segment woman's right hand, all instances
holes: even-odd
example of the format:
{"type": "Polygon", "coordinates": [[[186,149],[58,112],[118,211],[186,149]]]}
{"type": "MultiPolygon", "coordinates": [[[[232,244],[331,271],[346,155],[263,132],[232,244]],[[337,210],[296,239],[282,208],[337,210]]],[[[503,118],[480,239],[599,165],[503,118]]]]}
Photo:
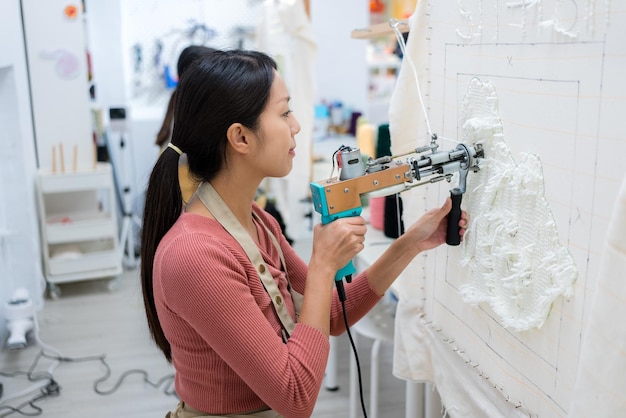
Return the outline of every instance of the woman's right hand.
{"type": "Polygon", "coordinates": [[[365,233],[367,231],[365,219],[360,216],[341,218],[324,225],[319,224],[314,227],[313,246],[311,259],[319,262],[323,262],[333,268],[335,272],[342,268],[364,248],[365,233]]]}
{"type": "Polygon", "coordinates": [[[365,221],[361,216],[337,219],[325,225],[319,224],[314,227],[312,252],[308,271],[304,294],[304,299],[298,322],[314,327],[327,336],[330,335],[330,318],[332,297],[336,273],[348,264],[350,260],[364,248],[366,225],[365,221]]]}

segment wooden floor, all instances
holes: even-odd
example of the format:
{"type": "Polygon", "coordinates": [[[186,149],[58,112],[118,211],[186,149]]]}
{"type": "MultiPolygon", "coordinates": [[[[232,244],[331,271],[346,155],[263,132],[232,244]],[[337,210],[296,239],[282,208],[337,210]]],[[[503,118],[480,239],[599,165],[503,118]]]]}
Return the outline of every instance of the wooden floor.
{"type": "MultiPolygon", "coordinates": [[[[54,379],[60,388],[58,393],[35,402],[35,407],[42,410],[41,416],[51,418],[101,418],[120,417],[145,418],[164,417],[167,411],[176,405],[178,399],[166,393],[173,389],[170,385],[173,369],[166,362],[150,340],[144,317],[138,270],[128,270],[123,275],[117,290],[109,290],[109,280],[105,279],[71,283],[60,285],[61,295],[57,300],[46,299],[44,307],[38,314],[40,341],[47,346],[46,353],[54,355],[54,350],[67,359],[59,364],[48,358],[39,358],[41,346],[34,344],[20,351],[0,351],[0,371],[5,373],[34,371],[37,375],[51,370],[54,379]],[[157,388],[146,382],[140,373],[129,374],[118,386],[119,377],[132,370],[147,373],[148,380],[155,384],[164,378],[165,382],[157,388]],[[38,359],[37,367],[32,369],[34,362],[38,359]]],[[[349,417],[349,391],[348,378],[350,347],[348,338],[344,335],[338,339],[338,375],[339,391],[329,391],[322,387],[313,418],[349,417]]],[[[379,405],[378,416],[387,418],[404,417],[405,383],[392,376],[392,347],[384,344],[381,350],[379,405]]],[[[37,391],[16,399],[10,399],[11,395],[33,387],[24,375],[0,378],[5,390],[0,402],[0,416],[19,417],[18,413],[9,414],[8,406],[16,407],[41,393],[37,391]]],[[[365,402],[369,406],[369,366],[371,341],[361,337],[358,351],[363,375],[365,402]]],[[[37,409],[27,406],[22,411],[33,414],[37,409]]]]}

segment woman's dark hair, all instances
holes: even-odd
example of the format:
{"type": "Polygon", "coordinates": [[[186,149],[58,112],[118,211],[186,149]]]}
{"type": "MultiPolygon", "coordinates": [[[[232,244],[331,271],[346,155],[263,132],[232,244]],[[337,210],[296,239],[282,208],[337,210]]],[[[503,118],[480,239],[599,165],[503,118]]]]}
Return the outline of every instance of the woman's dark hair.
{"type": "MultiPolygon", "coordinates": [[[[177,72],[179,79],[195,59],[202,55],[215,51],[214,48],[198,45],[192,45],[183,49],[180,54],[177,63],[177,72]]],[[[160,147],[166,146],[169,141],[172,131],[172,126],[174,118],[174,107],[176,91],[175,88],[170,97],[165,115],[157,135],[155,143],[160,147]]]]}
{"type": "MultiPolygon", "coordinates": [[[[216,51],[195,59],[181,77],[177,90],[175,102],[175,117],[172,143],[186,153],[190,172],[197,180],[210,181],[225,164],[228,128],[234,123],[240,123],[252,130],[257,130],[259,118],[268,101],[276,67],[275,61],[266,54],[255,51],[232,50],[228,51],[216,51]]],[[[172,360],[170,345],[165,336],[158,319],[153,292],[153,264],[157,248],[162,238],[176,221],[182,210],[182,199],[178,176],[178,153],[169,147],[162,152],[152,171],[147,188],[141,237],[141,272],[142,288],[149,329],[154,340],[168,361],[172,360]]]]}

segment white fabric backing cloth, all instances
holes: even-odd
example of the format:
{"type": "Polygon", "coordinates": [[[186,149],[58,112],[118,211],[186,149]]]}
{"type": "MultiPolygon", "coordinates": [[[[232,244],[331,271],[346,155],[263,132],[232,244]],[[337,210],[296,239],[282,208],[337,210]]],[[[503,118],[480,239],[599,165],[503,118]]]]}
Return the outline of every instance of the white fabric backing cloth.
{"type": "Polygon", "coordinates": [[[268,179],[267,193],[276,199],[277,206],[287,227],[287,235],[297,240],[305,209],[301,200],[307,198],[312,175],[312,151],[314,116],[314,106],[316,90],[314,74],[314,64],[317,53],[317,46],[314,40],[311,24],[303,0],[265,0],[263,7],[262,17],[258,32],[258,41],[259,49],[271,55],[277,62],[279,71],[287,86],[291,97],[290,106],[301,127],[301,131],[296,136],[296,155],[294,159],[292,172],[287,177],[276,179],[268,179]]]}
{"type": "MultiPolygon", "coordinates": [[[[400,296],[396,315],[393,372],[395,376],[409,380],[434,382],[441,397],[445,402],[444,408],[451,417],[529,417],[525,410],[517,408],[472,368],[472,364],[467,361],[448,345],[450,340],[427,318],[425,303],[428,290],[415,274],[408,273],[401,276],[394,285],[395,290],[400,296]]],[[[394,90],[390,108],[390,125],[393,154],[407,152],[419,145],[425,145],[430,139],[426,134],[416,79],[417,75],[423,96],[428,94],[426,75],[428,66],[427,24],[422,24],[419,19],[425,19],[426,2],[419,2],[416,11],[410,20],[411,32],[407,45],[407,55],[414,58],[413,63],[418,71],[416,75],[407,63],[402,66],[397,83],[405,88],[394,90]],[[417,143],[415,139],[416,132],[423,139],[417,143]],[[410,114],[420,116],[409,118],[410,114]],[[425,58],[417,61],[415,57],[425,58]]],[[[406,194],[406,200],[404,218],[409,226],[428,209],[419,188],[413,193],[406,194]]],[[[404,272],[424,271],[429,255],[425,253],[414,260],[404,272]]]]}
{"type": "MultiPolygon", "coordinates": [[[[608,30],[606,49],[615,51],[626,26],[614,23],[604,26],[603,18],[617,19],[618,13],[604,14],[600,7],[589,8],[596,14],[594,31],[580,23],[580,42],[573,44],[555,32],[531,31],[533,13],[526,14],[523,37],[506,14],[516,5],[496,2],[465,2],[457,8],[437,2],[420,1],[411,19],[407,50],[392,98],[389,115],[392,151],[395,156],[428,144],[430,137],[414,78],[418,79],[434,131],[441,134],[440,145],[444,150],[456,146],[444,138],[445,134],[464,141],[458,108],[469,78],[479,74],[483,80],[490,80],[508,102],[509,118],[524,106],[522,95],[533,98],[533,103],[577,104],[570,114],[579,118],[576,126],[570,126],[572,116],[555,122],[548,139],[530,146],[527,136],[514,136],[527,129],[518,122],[535,124],[537,120],[528,118],[532,105],[527,106],[525,117],[504,125],[516,156],[522,151],[537,151],[553,182],[557,177],[554,155],[562,156],[561,151],[576,149],[575,157],[586,162],[562,172],[562,186],[550,189],[549,199],[561,232],[570,231],[560,239],[567,244],[580,270],[572,297],[558,297],[542,327],[521,331],[504,327],[492,308],[461,303],[459,290],[469,277],[468,269],[458,265],[459,249],[441,248],[418,256],[393,285],[399,297],[394,340],[394,376],[410,380],[434,382],[450,417],[592,417],[626,416],[626,332],[622,318],[626,317],[625,219],[624,185],[609,228],[609,212],[624,174],[621,158],[626,150],[623,133],[613,122],[619,117],[616,109],[623,109],[624,87],[618,68],[623,68],[623,48],[614,54],[590,52],[588,39],[602,40],[600,28],[608,30]],[[605,73],[580,71],[581,65],[570,65],[573,80],[585,79],[576,86],[588,91],[575,99],[560,101],[539,93],[550,91],[541,77],[550,65],[495,65],[497,57],[500,63],[512,62],[559,62],[559,53],[581,63],[583,55],[594,69],[603,68],[605,73]],[[527,95],[505,77],[521,81],[530,74],[535,77],[536,89],[527,95]],[[546,49],[529,41],[552,41],[546,49]],[[562,128],[569,131],[563,137],[553,134],[562,128]],[[477,36],[466,39],[459,34],[472,32],[477,36]],[[407,57],[412,59],[416,72],[408,64],[407,57]],[[605,230],[610,231],[605,250],[605,230]],[[600,88],[610,84],[612,89],[600,88]]],[[[445,185],[428,185],[403,193],[405,225],[411,225],[427,210],[441,203],[446,194],[445,185]]],[[[552,120],[558,109],[540,107],[547,120],[552,120]]],[[[536,10],[520,5],[518,11],[536,10]]],[[[564,65],[557,76],[569,68],[564,65]]]]}
{"type": "Polygon", "coordinates": [[[570,418],[584,418],[588,417],[605,418],[626,416],[626,327],[623,322],[626,317],[626,176],[612,215],[603,253],[601,268],[597,278],[590,316],[586,326],[582,343],[577,379],[569,414],[570,418]]]}

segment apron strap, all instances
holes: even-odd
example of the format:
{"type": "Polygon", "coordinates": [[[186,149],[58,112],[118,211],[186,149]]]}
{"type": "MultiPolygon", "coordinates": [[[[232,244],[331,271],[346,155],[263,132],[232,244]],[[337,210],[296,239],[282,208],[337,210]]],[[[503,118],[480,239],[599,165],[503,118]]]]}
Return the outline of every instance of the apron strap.
{"type": "Polygon", "coordinates": [[[290,293],[294,304],[296,315],[296,320],[297,320],[301,311],[303,300],[304,299],[303,295],[294,290],[291,285],[288,274],[284,257],[284,254],[279,244],[277,239],[274,235],[261,219],[256,214],[252,214],[262,227],[263,226],[271,240],[279,255],[290,293]]]}
{"type": "MultiPolygon", "coordinates": [[[[286,340],[292,334],[295,324],[287,309],[282,296],[274,279],[264,261],[256,244],[209,182],[202,182],[197,191],[198,197],[215,218],[241,246],[254,266],[261,281],[270,298],[284,329],[283,339],[286,340]]],[[[284,256],[276,238],[257,216],[256,218],[267,231],[273,244],[278,250],[283,268],[294,303],[297,317],[300,311],[303,296],[292,290],[287,274],[284,256]],[[294,298],[294,292],[299,297],[294,298]]]]}

